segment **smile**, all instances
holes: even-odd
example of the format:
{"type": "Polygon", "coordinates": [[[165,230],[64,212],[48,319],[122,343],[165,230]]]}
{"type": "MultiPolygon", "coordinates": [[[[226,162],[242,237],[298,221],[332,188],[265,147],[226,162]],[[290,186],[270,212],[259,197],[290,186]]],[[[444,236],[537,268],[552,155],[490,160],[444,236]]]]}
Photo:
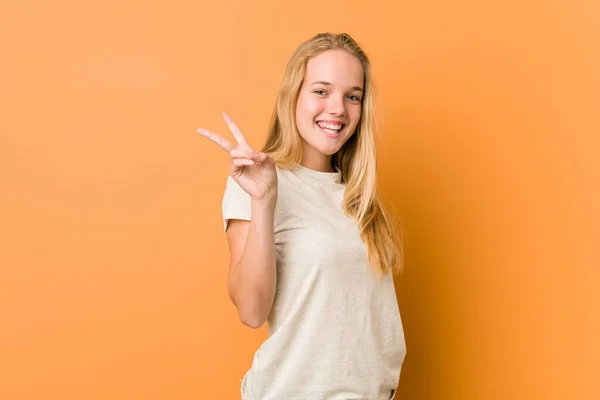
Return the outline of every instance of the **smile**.
{"type": "Polygon", "coordinates": [[[332,137],[336,137],[338,136],[345,125],[340,123],[333,123],[320,121],[316,123],[319,127],[327,136],[332,137]]]}

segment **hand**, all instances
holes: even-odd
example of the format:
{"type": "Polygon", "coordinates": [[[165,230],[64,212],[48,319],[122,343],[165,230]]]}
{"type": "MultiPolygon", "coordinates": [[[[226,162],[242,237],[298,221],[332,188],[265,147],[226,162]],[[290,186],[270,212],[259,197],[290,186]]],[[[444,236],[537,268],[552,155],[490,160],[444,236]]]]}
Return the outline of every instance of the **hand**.
{"type": "Polygon", "coordinates": [[[277,191],[277,174],[274,160],[265,153],[258,153],[253,150],[236,124],[225,112],[223,116],[238,145],[234,145],[226,139],[217,134],[203,128],[199,128],[197,132],[213,141],[220,147],[230,155],[230,176],[255,200],[261,200],[270,195],[276,195],[277,191]]]}

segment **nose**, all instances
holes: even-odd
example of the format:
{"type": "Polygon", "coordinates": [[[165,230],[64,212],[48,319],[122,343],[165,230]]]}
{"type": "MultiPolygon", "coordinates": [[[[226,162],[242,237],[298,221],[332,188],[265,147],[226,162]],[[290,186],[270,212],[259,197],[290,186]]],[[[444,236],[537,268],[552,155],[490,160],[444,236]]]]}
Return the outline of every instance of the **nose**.
{"type": "Polygon", "coordinates": [[[329,98],[328,109],[329,114],[337,116],[345,116],[346,112],[345,101],[344,97],[336,96],[332,96],[329,98]]]}

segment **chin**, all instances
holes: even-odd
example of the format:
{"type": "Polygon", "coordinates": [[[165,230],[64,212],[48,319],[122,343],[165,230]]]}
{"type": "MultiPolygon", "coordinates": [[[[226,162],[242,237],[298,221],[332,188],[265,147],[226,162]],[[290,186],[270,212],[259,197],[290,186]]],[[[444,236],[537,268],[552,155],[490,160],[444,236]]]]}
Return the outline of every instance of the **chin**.
{"type": "Polygon", "coordinates": [[[339,148],[335,148],[333,149],[330,148],[326,149],[318,149],[320,153],[325,154],[323,155],[331,156],[339,151],[339,148]]]}
{"type": "Polygon", "coordinates": [[[310,145],[320,153],[324,155],[330,156],[338,152],[341,147],[336,143],[337,144],[331,143],[327,144],[319,143],[315,143],[310,145]]]}

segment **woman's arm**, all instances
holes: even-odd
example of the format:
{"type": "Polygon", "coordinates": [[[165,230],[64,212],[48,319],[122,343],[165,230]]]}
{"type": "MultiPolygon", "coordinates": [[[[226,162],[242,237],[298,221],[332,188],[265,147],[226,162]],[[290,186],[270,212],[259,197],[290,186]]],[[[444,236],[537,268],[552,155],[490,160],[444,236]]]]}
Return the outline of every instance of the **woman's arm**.
{"type": "Polygon", "coordinates": [[[276,193],[259,200],[252,199],[251,206],[251,221],[239,220],[229,220],[227,231],[230,253],[230,264],[227,285],[229,297],[237,308],[240,321],[249,327],[256,328],[262,326],[271,310],[276,290],[277,277],[276,272],[276,262],[274,240],[274,212],[277,195],[276,193]]]}
{"type": "Polygon", "coordinates": [[[196,131],[214,142],[230,155],[230,176],[245,193],[251,200],[249,214],[247,214],[246,203],[243,207],[244,215],[250,218],[250,221],[230,218],[226,226],[230,250],[230,265],[227,284],[229,296],[237,308],[241,322],[256,329],[263,324],[271,310],[275,294],[276,278],[276,269],[274,239],[274,213],[277,196],[277,174],[275,161],[264,152],[257,153],[253,150],[236,124],[227,114],[222,114],[238,145],[236,146],[216,133],[203,128],[196,131]]]}

